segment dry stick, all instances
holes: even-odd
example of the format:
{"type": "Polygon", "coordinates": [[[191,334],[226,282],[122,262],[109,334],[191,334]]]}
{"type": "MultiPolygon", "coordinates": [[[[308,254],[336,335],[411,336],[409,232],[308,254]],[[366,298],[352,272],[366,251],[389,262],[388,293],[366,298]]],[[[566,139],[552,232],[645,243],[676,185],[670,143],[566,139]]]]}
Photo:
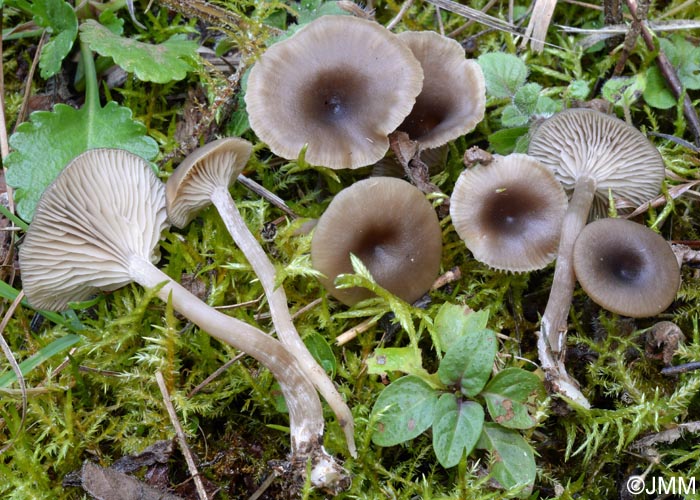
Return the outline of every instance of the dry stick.
{"type": "Polygon", "coordinates": [[[386,29],[390,30],[394,28],[400,21],[408,10],[413,4],[414,0],[405,0],[396,16],[386,25],[386,29]]]}
{"type": "MultiPolygon", "coordinates": [[[[683,107],[684,115],[690,126],[694,136],[696,146],[700,146],[700,119],[694,107],[691,99],[684,90],[683,86],[673,66],[663,50],[660,46],[657,56],[657,64],[666,81],[669,85],[674,96],[677,99],[683,98],[683,107]]],[[[648,49],[652,51],[655,50],[652,31],[648,28],[645,20],[639,19],[638,14],[638,8],[635,0],[625,0],[634,19],[640,21],[641,33],[643,39],[648,49]]]]}
{"type": "Polygon", "coordinates": [[[227,370],[227,369],[246,355],[246,352],[241,352],[225,363],[220,367],[213,372],[187,394],[187,399],[192,397],[227,370]]]}
{"type": "Polygon", "coordinates": [[[529,23],[524,34],[523,40],[520,48],[524,48],[529,41],[533,51],[538,53],[543,51],[547,31],[558,0],[535,0],[529,23]]]}
{"type": "Polygon", "coordinates": [[[248,189],[269,202],[269,203],[278,208],[293,219],[300,217],[285,203],[283,199],[268,190],[263,186],[242,174],[237,177],[238,181],[248,189]]]}
{"type": "MultiPolygon", "coordinates": [[[[634,16],[630,27],[625,35],[622,51],[613,71],[613,76],[617,76],[621,75],[630,54],[634,49],[641,30],[642,25],[641,20],[647,17],[649,6],[649,2],[644,0],[634,16]]],[[[610,42],[609,38],[606,42],[610,42]]]]}
{"type": "Polygon", "coordinates": [[[427,2],[443,9],[479,23],[491,28],[501,31],[507,32],[518,35],[520,34],[519,29],[510,23],[484,13],[479,10],[463,5],[452,0],[426,0],[427,2]]]}
{"type": "MultiPolygon", "coordinates": [[[[475,20],[471,19],[465,23],[451,32],[447,35],[449,38],[453,38],[460,33],[476,22],[475,20]]],[[[490,10],[499,0],[490,0],[481,10],[481,12],[486,12],[490,10]]]]}
{"type": "Polygon", "coordinates": [[[31,88],[34,75],[38,66],[40,55],[47,37],[46,31],[45,29],[39,40],[33,60],[26,78],[22,104],[16,120],[14,130],[16,131],[17,127],[25,120],[29,106],[29,100],[31,93],[31,88]]]}
{"type": "Polygon", "coordinates": [[[188,446],[185,434],[180,424],[169,394],[165,381],[161,372],[156,370],[155,376],[157,383],[162,395],[165,406],[172,424],[175,430],[181,450],[188,466],[191,475],[194,480],[197,492],[200,499],[204,500],[208,500],[208,496],[190,450],[188,446]]]}

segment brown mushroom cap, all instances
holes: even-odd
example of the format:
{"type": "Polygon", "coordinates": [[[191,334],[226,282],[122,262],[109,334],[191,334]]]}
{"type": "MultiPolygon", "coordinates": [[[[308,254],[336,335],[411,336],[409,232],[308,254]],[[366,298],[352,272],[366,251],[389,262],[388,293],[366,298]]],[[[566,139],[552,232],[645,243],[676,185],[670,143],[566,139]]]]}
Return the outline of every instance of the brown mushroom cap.
{"type": "Polygon", "coordinates": [[[392,33],[375,22],[352,17],[330,15],[314,20],[291,37],[270,47],[253,66],[249,75],[245,99],[251,127],[276,155],[289,159],[296,159],[304,145],[308,144],[305,158],[310,164],[336,168],[356,168],[374,163],[383,157],[389,148],[388,136],[410,112],[421,89],[423,74],[419,63],[408,48],[392,33]]]}
{"type": "Polygon", "coordinates": [[[586,226],[575,241],[573,264],[576,276],[581,286],[594,302],[606,309],[619,314],[632,317],[645,317],[657,315],[666,309],[673,301],[680,285],[680,269],[670,245],[659,235],[647,227],[628,220],[607,218],[594,221],[586,226]]]}
{"type": "Polygon", "coordinates": [[[482,70],[477,62],[465,58],[465,51],[457,41],[430,31],[417,32],[407,31],[399,34],[399,39],[409,47],[422,66],[424,75],[423,87],[411,112],[397,129],[405,132],[423,148],[435,148],[455,139],[471,131],[483,119],[485,110],[485,81],[482,70]]]}
{"type": "Polygon", "coordinates": [[[596,191],[591,212],[597,217],[605,217],[610,190],[616,199],[625,200],[635,207],[657,196],[665,174],[664,162],[659,152],[640,131],[617,118],[591,109],[569,109],[554,115],[542,123],[534,132],[527,153],[535,157],[551,169],[567,191],[572,190],[578,179],[585,176],[594,179],[596,191]]]}
{"type": "Polygon", "coordinates": [[[215,140],[191,153],[175,170],[166,183],[167,208],[168,216],[173,225],[182,228],[186,226],[198,211],[212,203],[211,198],[213,192],[222,186],[229,187],[243,170],[251,155],[252,149],[251,143],[243,139],[232,137],[215,140]]]}
{"type": "Polygon", "coordinates": [[[357,256],[370,271],[377,283],[406,301],[412,302],[428,291],[439,271],[442,249],[442,238],[440,226],[434,210],[423,194],[411,184],[399,179],[384,177],[373,177],[356,183],[338,193],[319,220],[312,239],[311,255],[314,268],[326,275],[321,281],[331,294],[343,303],[350,305],[372,296],[371,292],[362,288],[335,289],[334,280],[340,274],[353,272],[350,257],[351,253],[357,256]]]}
{"type": "Polygon", "coordinates": [[[59,176],[45,191],[36,209],[35,216],[19,252],[23,289],[30,304],[39,309],[64,310],[69,302],[83,300],[100,291],[112,291],[134,281],[129,272],[130,260],[134,254],[155,263],[158,257],[154,252],[163,230],[167,227],[165,205],[165,191],[161,182],[153,173],[145,160],[124,150],[112,149],[92,149],[78,156],[66,166],[59,176]],[[120,164],[119,170],[113,169],[115,164],[120,164]]]}
{"type": "Polygon", "coordinates": [[[450,212],[455,229],[476,259],[494,268],[508,271],[523,272],[539,269],[552,262],[556,254],[563,217],[567,206],[566,194],[552,173],[538,161],[524,154],[513,154],[508,156],[494,156],[493,162],[487,166],[478,166],[465,171],[460,175],[451,198],[450,212]]]}

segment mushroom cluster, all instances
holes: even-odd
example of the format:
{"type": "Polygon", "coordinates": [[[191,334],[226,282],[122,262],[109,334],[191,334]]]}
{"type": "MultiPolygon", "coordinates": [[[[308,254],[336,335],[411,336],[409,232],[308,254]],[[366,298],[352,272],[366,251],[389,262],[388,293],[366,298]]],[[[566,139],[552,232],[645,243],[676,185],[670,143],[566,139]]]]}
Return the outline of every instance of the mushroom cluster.
{"type": "Polygon", "coordinates": [[[245,98],[251,128],[273,153],[287,159],[296,159],[306,146],[305,158],[310,164],[338,169],[363,167],[380,161],[389,149],[389,134],[398,129],[406,132],[424,148],[434,148],[470,131],[482,120],[485,108],[485,86],[483,74],[477,63],[466,59],[464,51],[457,42],[437,34],[407,32],[397,36],[376,22],[350,16],[328,15],[310,22],[292,36],[271,46],[259,59],[250,71],[245,98]]]}

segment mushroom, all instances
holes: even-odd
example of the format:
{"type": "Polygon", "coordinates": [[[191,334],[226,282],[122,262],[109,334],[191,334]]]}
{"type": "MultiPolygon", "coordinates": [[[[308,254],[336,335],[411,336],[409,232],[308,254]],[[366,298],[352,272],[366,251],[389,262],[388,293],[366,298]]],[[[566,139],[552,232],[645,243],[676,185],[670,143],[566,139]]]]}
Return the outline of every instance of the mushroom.
{"type": "Polygon", "coordinates": [[[411,112],[397,129],[405,132],[424,149],[436,148],[469,132],[483,119],[485,111],[485,79],[479,64],[473,60],[466,59],[465,51],[457,41],[430,31],[408,31],[398,34],[399,39],[408,46],[421,65],[424,73],[423,87],[411,112]]]}
{"type": "Polygon", "coordinates": [[[495,269],[517,272],[525,272],[543,268],[553,260],[556,252],[562,220],[566,209],[567,199],[563,189],[550,170],[535,159],[523,154],[512,154],[508,156],[495,156],[489,165],[480,165],[462,172],[455,186],[451,199],[450,212],[455,230],[476,259],[495,269]]]}
{"type": "Polygon", "coordinates": [[[680,269],[673,250],[665,239],[647,227],[628,220],[607,218],[595,221],[587,225],[576,239],[573,256],[573,264],[577,280],[591,299],[603,308],[615,313],[636,318],[653,316],[662,312],[673,302],[680,284],[680,269]]]}
{"type": "MultiPolygon", "coordinates": [[[[554,115],[542,123],[532,135],[528,152],[550,168],[567,190],[573,190],[562,226],[553,281],[548,302],[542,318],[539,345],[540,360],[545,371],[552,370],[552,378],[568,377],[563,366],[567,327],[567,319],[575,282],[572,260],[574,241],[585,225],[592,204],[596,201],[599,213],[609,196],[629,201],[633,206],[640,205],[658,193],[665,174],[663,159],[654,146],[635,128],[616,118],[591,109],[570,109],[554,115]]],[[[569,395],[586,407],[589,403],[578,393],[569,395]]],[[[570,379],[565,382],[565,386],[576,388],[576,383],[570,379]]]]}
{"type": "Polygon", "coordinates": [[[421,89],[423,76],[420,64],[405,45],[392,33],[375,22],[348,16],[327,15],[312,21],[289,38],[273,45],[263,54],[250,71],[245,99],[251,127],[262,141],[268,144],[273,153],[287,159],[296,159],[306,144],[305,160],[311,164],[337,169],[356,168],[374,163],[384,156],[389,146],[387,135],[397,128],[410,112],[421,89]]]}
{"type": "Polygon", "coordinates": [[[154,250],[166,225],[165,188],[144,160],[126,151],[113,149],[94,149],[81,154],[65,168],[43,194],[19,252],[23,289],[30,304],[39,309],[63,310],[70,301],[82,300],[99,291],[113,290],[133,281],[147,288],[156,288],[158,297],[165,301],[171,300],[174,308],[203,330],[219,340],[248,353],[268,368],[279,382],[289,409],[292,457],[300,459],[303,471],[309,458],[315,485],[333,490],[347,484],[347,475],[322,448],[323,422],[322,408],[318,395],[295,359],[279,342],[251,325],[211,308],[153,265],[156,258],[154,250]]]}
{"type": "Polygon", "coordinates": [[[531,139],[528,152],[550,168],[567,190],[573,189],[568,209],[564,218],[553,282],[548,303],[541,321],[542,334],[546,337],[553,354],[557,356],[564,351],[568,312],[571,302],[575,279],[571,261],[574,241],[585,225],[591,206],[595,201],[598,207],[596,213],[603,213],[611,192],[614,198],[625,199],[634,207],[654,197],[658,193],[665,174],[663,159],[658,151],[637,129],[614,117],[591,109],[570,109],[554,115],[536,129],[531,139]]]}
{"type": "Polygon", "coordinates": [[[275,287],[275,269],[264,250],[247,227],[230,194],[229,187],[239,175],[251,155],[252,146],[249,142],[239,138],[224,138],[212,142],[194,151],[177,167],[166,183],[167,212],[172,224],[181,228],[187,225],[199,210],[211,203],[215,206],[234,241],[249,261],[262,286],[268,301],[272,320],[280,340],[298,360],[300,365],[311,381],[319,390],[334,411],[345,433],[350,452],[355,457],[354,430],[354,421],[350,410],[330,379],[305,346],[294,325],[289,310],[285,291],[282,286],[275,287]]]}
{"type": "Polygon", "coordinates": [[[408,302],[414,302],[429,290],[439,270],[442,250],[442,236],[437,216],[431,205],[420,191],[409,183],[400,179],[385,177],[373,177],[355,183],[337,194],[319,220],[312,237],[311,254],[313,267],[325,275],[320,281],[330,294],[346,305],[352,305],[373,295],[370,291],[360,287],[336,288],[333,282],[338,275],[353,272],[349,254],[355,254],[368,269],[378,284],[408,302]]]}

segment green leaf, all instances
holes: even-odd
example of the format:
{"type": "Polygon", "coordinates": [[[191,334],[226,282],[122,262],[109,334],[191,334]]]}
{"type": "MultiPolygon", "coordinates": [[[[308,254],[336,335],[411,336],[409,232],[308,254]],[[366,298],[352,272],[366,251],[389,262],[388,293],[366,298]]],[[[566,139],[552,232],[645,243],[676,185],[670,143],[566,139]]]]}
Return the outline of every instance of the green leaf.
{"type": "Polygon", "coordinates": [[[429,374],[422,366],[422,358],[420,349],[414,346],[404,347],[376,348],[374,352],[367,360],[368,373],[373,374],[383,374],[389,372],[396,371],[415,376],[421,379],[433,387],[439,386],[434,376],[429,374]]]}
{"type": "Polygon", "coordinates": [[[498,52],[482,54],[477,60],[482,69],[485,78],[487,91],[490,96],[498,98],[513,98],[519,87],[523,86],[526,82],[528,74],[528,70],[524,62],[516,56],[509,54],[498,52]]]}
{"type": "Polygon", "coordinates": [[[456,341],[447,351],[440,365],[437,373],[441,381],[447,386],[458,386],[463,394],[469,397],[475,396],[483,389],[491,374],[497,348],[497,342],[495,333],[487,329],[474,331],[456,341]]]}
{"type": "Polygon", "coordinates": [[[644,90],[645,82],[644,75],[638,75],[634,77],[618,77],[610,78],[603,86],[601,93],[603,98],[617,106],[630,105],[636,101],[642,94],[644,90]]]}
{"type": "Polygon", "coordinates": [[[332,379],[335,375],[337,366],[337,362],[332,349],[325,338],[316,332],[303,338],[304,343],[312,355],[325,371],[330,374],[332,379]]]}
{"type": "Polygon", "coordinates": [[[485,400],[492,419],[497,423],[507,428],[524,429],[534,426],[536,422],[529,412],[531,405],[544,391],[543,384],[537,375],[519,368],[507,368],[496,375],[487,385],[481,393],[485,400]]]}
{"type": "Polygon", "coordinates": [[[505,128],[495,132],[487,137],[491,148],[496,154],[505,155],[512,153],[516,146],[518,139],[526,135],[528,131],[528,127],[524,127],[505,128]]]}
{"type": "MultiPolygon", "coordinates": [[[[42,348],[34,354],[19,364],[22,374],[26,376],[29,372],[57,354],[64,351],[77,343],[81,340],[81,336],[73,334],[70,334],[55,340],[42,348]]],[[[0,376],[0,388],[6,388],[17,379],[16,375],[13,371],[9,371],[0,376]]]]}
{"type": "Polygon", "coordinates": [[[437,393],[428,384],[417,377],[408,375],[397,380],[384,389],[378,398],[372,410],[373,415],[377,416],[377,427],[372,435],[372,442],[379,446],[392,446],[413,439],[429,428],[434,420],[437,401],[437,393]]]}
{"type": "Polygon", "coordinates": [[[495,480],[503,487],[509,489],[522,486],[521,496],[527,496],[533,485],[536,475],[536,465],[533,450],[520,434],[493,423],[485,423],[477,448],[488,450],[491,455],[493,462],[491,471],[495,480]]]}
{"type": "Polygon", "coordinates": [[[643,93],[644,100],[651,106],[658,109],[670,109],[677,105],[677,101],[668,87],[665,80],[658,67],[654,66],[648,69],[646,73],[646,86],[643,93]]]}
{"type": "Polygon", "coordinates": [[[197,53],[198,43],[188,40],[182,35],[175,35],[165,42],[157,45],[149,44],[132,39],[119,36],[106,27],[93,20],[87,20],[80,27],[81,39],[88,44],[91,49],[103,56],[111,57],[115,63],[128,72],[134,73],[139,80],[160,83],[165,83],[184,79],[188,72],[196,68],[197,53]]]}
{"type": "Polygon", "coordinates": [[[56,74],[60,69],[63,60],[71,50],[78,31],[78,21],[72,6],[63,0],[33,0],[31,8],[34,22],[39,26],[46,28],[52,36],[42,49],[39,61],[40,74],[42,78],[46,79],[56,74]]]}
{"type": "Polygon", "coordinates": [[[587,81],[578,79],[571,82],[568,87],[567,92],[567,96],[572,99],[583,100],[587,98],[590,93],[590,87],[587,81]]]}
{"type": "Polygon", "coordinates": [[[528,117],[534,113],[537,102],[542,90],[541,84],[533,83],[528,83],[518,88],[513,98],[513,103],[521,112],[528,117]]]}
{"type": "Polygon", "coordinates": [[[488,309],[479,311],[474,311],[467,306],[459,305],[448,303],[444,303],[440,308],[435,318],[434,328],[437,332],[439,345],[436,346],[443,352],[447,351],[456,341],[472,332],[485,329],[488,321],[489,315],[488,309]]]}
{"type": "Polygon", "coordinates": [[[91,108],[86,106],[77,110],[67,105],[57,104],[52,112],[38,111],[31,114],[29,121],[21,124],[10,138],[10,144],[13,150],[6,160],[8,170],[6,179],[8,184],[16,188],[17,213],[28,222],[33,217],[34,211],[42,193],[54,179],[65,165],[82,152],[92,148],[106,147],[126,149],[150,161],[158,152],[158,147],[155,141],[146,135],[146,129],[144,125],[133,120],[131,110],[120,106],[114,102],[110,102],[103,108],[97,107],[90,113],[91,108]]]}
{"type": "Polygon", "coordinates": [[[501,122],[504,127],[522,127],[527,125],[529,120],[529,115],[522,112],[517,106],[513,104],[508,104],[503,110],[501,117],[501,122]]]}
{"type": "Polygon", "coordinates": [[[452,394],[443,394],[438,401],[435,411],[435,420],[433,424],[433,446],[437,459],[443,467],[448,468],[457,465],[465,453],[468,455],[473,449],[478,441],[481,434],[484,422],[484,410],[477,402],[459,400],[452,394]]]}

